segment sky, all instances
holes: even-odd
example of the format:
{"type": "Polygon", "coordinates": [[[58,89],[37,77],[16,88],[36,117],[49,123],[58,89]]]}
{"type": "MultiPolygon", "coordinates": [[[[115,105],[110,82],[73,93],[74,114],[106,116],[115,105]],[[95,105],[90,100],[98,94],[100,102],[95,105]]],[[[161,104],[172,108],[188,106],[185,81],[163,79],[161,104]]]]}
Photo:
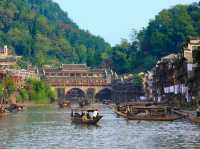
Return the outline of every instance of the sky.
{"type": "Polygon", "coordinates": [[[121,39],[129,39],[132,29],[141,30],[142,28],[147,26],[150,19],[154,19],[155,15],[159,13],[162,9],[169,8],[177,4],[189,4],[199,0],[52,0],[58,3],[63,10],[67,12],[69,16],[74,22],[78,24],[81,29],[88,30],[93,34],[103,37],[106,41],[113,45],[120,43],[121,39]]]}

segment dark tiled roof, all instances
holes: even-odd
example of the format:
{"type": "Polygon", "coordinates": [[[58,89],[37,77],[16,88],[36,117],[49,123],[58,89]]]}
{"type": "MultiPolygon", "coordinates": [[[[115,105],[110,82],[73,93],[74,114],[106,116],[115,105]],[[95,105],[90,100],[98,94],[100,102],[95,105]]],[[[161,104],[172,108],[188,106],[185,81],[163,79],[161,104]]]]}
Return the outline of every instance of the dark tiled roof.
{"type": "Polygon", "coordinates": [[[84,64],[63,64],[62,67],[64,70],[88,70],[88,67],[84,64]]]}
{"type": "Polygon", "coordinates": [[[0,62],[15,62],[16,61],[18,57],[12,56],[14,57],[0,57],[0,62]]]}
{"type": "Polygon", "coordinates": [[[53,67],[44,68],[44,71],[48,73],[49,72],[62,72],[71,73],[75,72],[76,74],[76,72],[85,73],[103,73],[106,71],[103,69],[91,69],[84,64],[63,64],[61,68],[51,68],[53,67]]]}
{"type": "Polygon", "coordinates": [[[45,68],[45,70],[44,68],[45,72],[60,72],[62,70],[58,68],[45,68]]]}

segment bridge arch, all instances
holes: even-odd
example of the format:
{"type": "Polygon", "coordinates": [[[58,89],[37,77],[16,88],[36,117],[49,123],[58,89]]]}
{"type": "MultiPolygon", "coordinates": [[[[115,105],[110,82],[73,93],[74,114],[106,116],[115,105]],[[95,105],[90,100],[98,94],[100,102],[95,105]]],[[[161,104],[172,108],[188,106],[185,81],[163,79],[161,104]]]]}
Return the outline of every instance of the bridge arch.
{"type": "Polygon", "coordinates": [[[107,100],[111,100],[112,96],[112,89],[108,87],[105,87],[101,89],[96,93],[95,98],[100,101],[107,100]]]}
{"type": "Polygon", "coordinates": [[[86,95],[85,91],[80,88],[76,87],[73,87],[65,91],[65,99],[69,100],[73,100],[74,101],[82,99],[86,97],[86,95]]]}

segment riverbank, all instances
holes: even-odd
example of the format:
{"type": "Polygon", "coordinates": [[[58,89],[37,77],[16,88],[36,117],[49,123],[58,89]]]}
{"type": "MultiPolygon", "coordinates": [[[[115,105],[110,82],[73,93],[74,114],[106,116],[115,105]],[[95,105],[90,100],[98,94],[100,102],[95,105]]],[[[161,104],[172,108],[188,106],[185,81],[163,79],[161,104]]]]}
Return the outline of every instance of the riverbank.
{"type": "Polygon", "coordinates": [[[1,104],[0,109],[0,116],[5,116],[11,113],[16,112],[24,111],[25,109],[33,107],[42,107],[55,106],[53,105],[57,106],[56,105],[55,103],[51,104],[40,104],[32,102],[26,102],[22,103],[8,104],[1,104]]]}

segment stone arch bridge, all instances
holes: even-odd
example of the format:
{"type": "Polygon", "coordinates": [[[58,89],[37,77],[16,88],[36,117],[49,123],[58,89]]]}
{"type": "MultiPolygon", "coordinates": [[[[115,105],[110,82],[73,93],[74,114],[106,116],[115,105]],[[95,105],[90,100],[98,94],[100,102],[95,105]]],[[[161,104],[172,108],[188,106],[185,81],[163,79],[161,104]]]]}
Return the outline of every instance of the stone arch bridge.
{"type": "Polygon", "coordinates": [[[92,90],[94,95],[95,96],[103,90],[105,89],[110,90],[112,90],[111,83],[112,78],[112,74],[108,71],[104,69],[91,69],[85,65],[83,64],[64,64],[59,68],[44,68],[43,71],[43,76],[46,81],[55,89],[57,90],[57,92],[58,98],[62,98],[66,96],[68,92],[69,92],[74,89],[77,89],[81,91],[82,91],[86,96],[88,92],[92,90]]]}

